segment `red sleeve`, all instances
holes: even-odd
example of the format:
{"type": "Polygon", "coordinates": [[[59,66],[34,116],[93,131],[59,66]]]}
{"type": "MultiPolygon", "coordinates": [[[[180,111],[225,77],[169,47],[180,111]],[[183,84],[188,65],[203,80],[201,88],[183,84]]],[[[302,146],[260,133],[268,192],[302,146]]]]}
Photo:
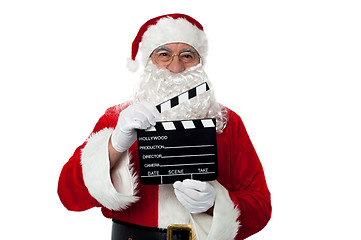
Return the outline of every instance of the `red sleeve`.
{"type": "Polygon", "coordinates": [[[267,186],[264,173],[263,168],[251,141],[247,133],[242,121],[238,115],[233,112],[230,112],[231,137],[230,170],[231,174],[230,183],[231,187],[230,196],[232,200],[238,207],[240,211],[240,219],[241,227],[238,233],[237,239],[244,239],[259,231],[266,226],[271,216],[271,206],[270,193],[267,186]]]}
{"type": "MultiPolygon", "coordinates": [[[[62,170],[59,178],[58,187],[58,194],[60,199],[63,204],[68,210],[77,211],[83,211],[89,209],[93,207],[98,207],[101,205],[90,195],[88,190],[84,183],[81,162],[81,154],[83,149],[87,142],[86,140],[83,144],[76,149],[73,155],[69,160],[64,166],[62,170]]],[[[99,120],[93,130],[91,135],[98,132],[102,129],[109,127],[108,119],[107,118],[107,114],[104,114],[99,120]]]]}

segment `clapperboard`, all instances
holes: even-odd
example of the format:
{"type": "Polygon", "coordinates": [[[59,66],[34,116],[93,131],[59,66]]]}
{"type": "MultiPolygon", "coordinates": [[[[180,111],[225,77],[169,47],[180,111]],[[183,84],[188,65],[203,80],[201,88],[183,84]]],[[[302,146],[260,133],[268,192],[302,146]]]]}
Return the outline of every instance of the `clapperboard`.
{"type": "MultiPolygon", "coordinates": [[[[169,121],[157,122],[155,126],[145,130],[138,130],[137,134],[140,176],[141,183],[147,185],[164,184],[168,184],[187,179],[192,179],[204,181],[216,180],[218,173],[217,144],[216,137],[216,119],[193,119],[195,120],[169,121]]],[[[204,92],[209,90],[207,83],[203,83],[167,101],[158,105],[157,108],[161,113],[204,92]]]]}

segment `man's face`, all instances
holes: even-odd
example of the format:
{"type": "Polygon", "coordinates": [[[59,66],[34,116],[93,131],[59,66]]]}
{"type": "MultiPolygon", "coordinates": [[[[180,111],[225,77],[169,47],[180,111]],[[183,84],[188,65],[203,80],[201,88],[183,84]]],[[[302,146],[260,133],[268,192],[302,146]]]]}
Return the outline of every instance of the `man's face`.
{"type": "Polygon", "coordinates": [[[212,87],[200,61],[200,57],[196,50],[189,45],[181,43],[172,43],[163,45],[154,50],[150,57],[153,60],[147,64],[142,75],[134,96],[133,102],[147,101],[155,106],[205,82],[207,82],[211,90],[203,93],[168,110],[161,113],[161,121],[170,121],[190,119],[217,118],[217,131],[221,132],[226,123],[226,113],[216,101],[212,87]]]}
{"type": "Polygon", "coordinates": [[[193,66],[197,65],[200,61],[200,56],[194,48],[189,45],[182,43],[170,43],[161,46],[154,50],[150,57],[154,65],[155,65],[159,68],[164,68],[174,73],[179,73],[193,66]]]}

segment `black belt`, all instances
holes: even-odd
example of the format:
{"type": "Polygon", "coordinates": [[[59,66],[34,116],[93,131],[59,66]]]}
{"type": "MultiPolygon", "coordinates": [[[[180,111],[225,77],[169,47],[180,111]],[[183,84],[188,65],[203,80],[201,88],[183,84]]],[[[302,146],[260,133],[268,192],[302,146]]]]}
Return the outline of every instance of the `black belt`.
{"type": "Polygon", "coordinates": [[[180,225],[176,224],[172,225],[169,225],[167,229],[155,228],[142,226],[134,224],[123,222],[113,219],[112,232],[112,236],[111,240],[192,240],[193,238],[192,227],[189,225],[180,225]]]}

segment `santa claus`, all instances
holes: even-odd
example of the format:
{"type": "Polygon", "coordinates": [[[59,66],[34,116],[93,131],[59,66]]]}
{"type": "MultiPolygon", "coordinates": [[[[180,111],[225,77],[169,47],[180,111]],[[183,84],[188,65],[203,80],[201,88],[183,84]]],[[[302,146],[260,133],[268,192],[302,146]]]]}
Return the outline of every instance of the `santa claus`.
{"type": "Polygon", "coordinates": [[[59,179],[58,194],[64,206],[71,211],[82,211],[95,207],[101,207],[104,216],[113,219],[112,239],[167,239],[167,235],[173,239],[184,239],[184,235],[192,231],[191,237],[198,239],[212,239],[216,240],[243,239],[261,230],[269,221],[271,213],[270,194],[267,187],[262,166],[241,120],[236,113],[216,102],[214,91],[203,68],[207,52],[207,39],[201,24],[191,17],[181,14],[170,14],[151,19],[142,26],[132,45],[132,62],[134,66],[139,46],[142,54],[142,61],[145,68],[134,97],[128,102],[109,108],[99,120],[88,139],[76,149],[73,155],[63,168],[59,179]],[[136,138],[138,129],[146,129],[160,120],[202,119],[203,118],[216,118],[218,164],[218,177],[216,181],[205,182],[188,179],[171,184],[153,185],[143,185],[139,179],[139,163],[136,138]],[[155,106],[206,81],[211,89],[166,111],[160,113],[155,106]],[[178,231],[171,231],[175,224],[182,224],[178,231]]]}

